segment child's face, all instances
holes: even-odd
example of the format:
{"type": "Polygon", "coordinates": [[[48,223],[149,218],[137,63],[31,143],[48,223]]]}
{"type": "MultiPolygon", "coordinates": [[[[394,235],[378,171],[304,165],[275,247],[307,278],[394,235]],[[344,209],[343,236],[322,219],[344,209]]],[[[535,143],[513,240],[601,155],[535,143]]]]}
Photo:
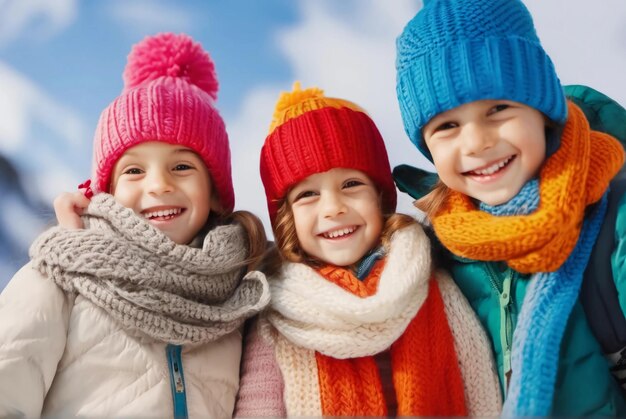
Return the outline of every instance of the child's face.
{"type": "Polygon", "coordinates": [[[424,127],[423,134],[428,148],[432,155],[435,167],[442,182],[452,189],[490,205],[497,205],[507,202],[517,194],[526,182],[537,174],[544,160],[546,151],[545,124],[543,115],[537,110],[516,102],[497,100],[480,100],[463,105],[438,115],[424,127]]]}
{"type": "Polygon", "coordinates": [[[312,175],[299,183],[289,192],[287,198],[292,210],[299,243],[303,251],[312,257],[327,263],[338,266],[348,266],[358,261],[377,244],[382,231],[383,221],[378,192],[372,181],[362,172],[350,169],[336,168],[329,171],[312,175]]]}
{"type": "Polygon", "coordinates": [[[170,239],[179,244],[187,244],[195,237],[208,220],[212,198],[212,187],[208,171],[202,159],[189,148],[160,142],[146,142],[128,149],[117,162],[113,171],[111,193],[119,203],[148,219],[151,224],[165,233],[170,239]]]}

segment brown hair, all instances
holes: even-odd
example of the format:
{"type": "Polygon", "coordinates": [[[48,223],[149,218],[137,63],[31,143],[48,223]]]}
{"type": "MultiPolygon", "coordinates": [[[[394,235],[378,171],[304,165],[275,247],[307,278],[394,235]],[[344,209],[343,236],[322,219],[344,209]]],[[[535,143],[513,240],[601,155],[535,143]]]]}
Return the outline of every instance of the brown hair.
{"type": "Polygon", "coordinates": [[[255,215],[248,211],[240,210],[227,215],[223,215],[218,213],[212,213],[209,217],[209,221],[207,224],[208,229],[212,228],[218,225],[224,225],[236,223],[242,226],[248,240],[247,246],[248,256],[243,264],[246,268],[246,272],[254,270],[258,270],[262,263],[267,251],[267,239],[263,225],[260,219],[255,215]]]}
{"type": "Polygon", "coordinates": [[[428,220],[431,220],[439,211],[445,203],[451,189],[440,180],[438,180],[429,193],[421,198],[414,202],[414,206],[425,213],[428,220]]]}
{"type": "MultiPolygon", "coordinates": [[[[278,208],[273,229],[276,244],[276,248],[271,250],[268,254],[264,272],[270,276],[278,271],[283,261],[287,261],[299,263],[305,263],[315,267],[323,264],[318,260],[314,259],[309,256],[301,249],[296,231],[293,213],[287,199],[283,199],[278,202],[278,208]]],[[[397,213],[383,215],[384,223],[380,238],[380,242],[385,248],[389,247],[391,236],[397,231],[418,222],[412,217],[408,215],[397,213]]]]}

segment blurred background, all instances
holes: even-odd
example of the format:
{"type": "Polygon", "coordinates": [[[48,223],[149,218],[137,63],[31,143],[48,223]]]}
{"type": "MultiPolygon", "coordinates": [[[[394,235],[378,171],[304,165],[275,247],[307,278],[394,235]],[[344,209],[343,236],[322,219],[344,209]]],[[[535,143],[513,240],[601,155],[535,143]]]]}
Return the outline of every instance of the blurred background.
{"type": "MultiPolygon", "coordinates": [[[[279,92],[290,90],[294,80],[301,80],[303,87],[320,86],[329,95],[350,99],[365,108],[376,121],[387,143],[392,166],[408,163],[432,170],[404,135],[395,95],[395,39],[422,4],[417,0],[175,0],[0,0],[0,291],[27,259],[28,248],[33,239],[55,220],[50,206],[54,197],[62,191],[72,191],[90,175],[92,137],[100,112],[121,92],[123,70],[130,47],[144,37],[162,31],[187,32],[210,52],[215,62],[220,84],[217,103],[230,135],[237,208],[256,212],[269,227],[262,185],[258,175],[258,157],[279,92]]],[[[563,84],[588,84],[626,105],[626,0],[585,1],[581,0],[524,0],[534,17],[539,36],[554,63],[563,84]]],[[[401,196],[399,211],[415,215],[409,196],[401,196]]]]}

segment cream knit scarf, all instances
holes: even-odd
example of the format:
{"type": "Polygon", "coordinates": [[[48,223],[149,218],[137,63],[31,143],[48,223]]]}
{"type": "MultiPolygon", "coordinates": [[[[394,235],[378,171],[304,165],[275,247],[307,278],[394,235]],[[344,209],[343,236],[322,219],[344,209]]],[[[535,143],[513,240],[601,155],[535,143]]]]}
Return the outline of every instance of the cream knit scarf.
{"type": "MultiPolygon", "coordinates": [[[[420,226],[416,225],[398,231],[393,235],[384,270],[380,277],[377,293],[371,297],[361,298],[328,281],[311,268],[303,264],[286,263],[278,275],[270,280],[271,304],[260,321],[261,334],[274,345],[276,357],[285,382],[284,399],[289,416],[321,416],[321,404],[315,351],[339,359],[353,358],[374,355],[388,349],[403,333],[427,297],[429,280],[431,273],[430,243],[420,226]]],[[[446,274],[437,273],[449,323],[452,330],[465,388],[468,408],[471,415],[496,415],[500,413],[501,400],[499,385],[488,341],[470,306],[446,274]]]]}
{"type": "Polygon", "coordinates": [[[401,245],[393,245],[387,257],[385,268],[380,277],[377,294],[367,298],[362,298],[347,292],[324,278],[309,266],[299,263],[286,263],[278,276],[269,282],[272,301],[266,318],[280,333],[296,345],[339,359],[362,357],[376,354],[386,349],[402,334],[421,306],[428,294],[428,280],[431,274],[431,263],[429,242],[420,227],[413,227],[397,232],[392,240],[401,245]]]}
{"type": "Polygon", "coordinates": [[[245,232],[239,225],[217,226],[206,235],[202,249],[176,244],[142,217],[120,205],[108,194],[97,194],[92,200],[84,215],[85,230],[70,230],[54,227],[43,233],[31,246],[30,253],[34,267],[67,292],[79,294],[107,312],[127,329],[140,332],[159,341],[175,344],[210,342],[230,333],[269,303],[269,291],[267,281],[262,273],[254,271],[241,278],[243,265],[247,256],[245,232]]]}

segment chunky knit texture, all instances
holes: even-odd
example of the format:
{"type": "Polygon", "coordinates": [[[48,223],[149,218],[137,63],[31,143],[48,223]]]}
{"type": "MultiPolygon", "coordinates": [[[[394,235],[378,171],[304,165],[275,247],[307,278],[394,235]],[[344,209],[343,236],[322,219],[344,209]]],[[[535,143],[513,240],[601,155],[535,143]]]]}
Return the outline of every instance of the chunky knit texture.
{"type": "Polygon", "coordinates": [[[504,415],[510,417],[550,416],[552,412],[552,404],[557,373],[559,351],[553,349],[560,347],[567,322],[573,307],[578,298],[584,272],[606,213],[607,201],[607,193],[585,222],[576,246],[563,265],[555,272],[534,274],[528,289],[515,331],[512,352],[512,374],[508,397],[504,406],[504,415]]]}
{"type": "Polygon", "coordinates": [[[477,317],[463,294],[448,273],[439,269],[435,274],[442,296],[448,322],[452,331],[457,355],[463,379],[464,388],[469,415],[475,417],[495,417],[501,413],[502,403],[501,387],[497,373],[490,342],[477,317]]]}
{"type": "Polygon", "coordinates": [[[244,350],[242,355],[240,375],[240,386],[237,396],[233,417],[238,418],[264,417],[287,417],[283,395],[285,391],[284,384],[279,367],[276,361],[273,345],[265,339],[260,336],[257,317],[247,323],[243,346],[244,350]]]}
{"type": "Polygon", "coordinates": [[[228,213],[234,209],[234,195],[232,182],[230,149],[224,122],[215,106],[218,84],[213,61],[200,45],[184,34],[164,33],[147,37],[132,48],[124,73],[124,91],[101,114],[94,137],[93,180],[96,192],[110,192],[112,169],[126,150],[141,143],[155,141],[184,146],[193,150],[202,158],[210,173],[213,186],[218,195],[223,210],[228,213]]]}
{"type": "MultiPolygon", "coordinates": [[[[296,347],[277,334],[271,342],[259,336],[258,329],[253,326],[247,335],[241,369],[241,381],[236,406],[235,417],[259,417],[263,416],[280,417],[287,416],[285,404],[289,404],[292,415],[309,416],[321,416],[321,403],[319,389],[317,358],[313,351],[296,347]],[[290,368],[285,377],[289,384],[286,388],[276,359],[277,355],[285,364],[284,368],[290,368]],[[307,392],[304,388],[311,389],[313,393],[307,392]]],[[[502,402],[499,383],[487,338],[465,298],[448,274],[440,270],[435,276],[442,295],[447,319],[451,329],[462,375],[466,405],[470,416],[491,417],[499,416],[502,402]]],[[[272,327],[265,323],[266,329],[272,327]]],[[[267,336],[273,334],[266,331],[267,336]]]]}
{"type": "MultiPolygon", "coordinates": [[[[400,338],[391,345],[392,373],[398,407],[397,416],[467,416],[463,386],[450,328],[447,321],[439,288],[435,280],[429,280],[428,296],[400,338]]],[[[384,416],[388,414],[376,361],[372,356],[347,359],[332,358],[317,352],[316,357],[318,367],[322,410],[323,416],[384,416]]],[[[350,272],[342,268],[330,267],[319,272],[330,282],[348,284],[353,293],[362,299],[376,294],[376,285],[368,286],[359,280],[350,272]]],[[[382,269],[372,271],[365,282],[377,284],[382,269]]]]}
{"type": "MultiPolygon", "coordinates": [[[[392,362],[396,371],[394,382],[401,409],[398,413],[405,415],[418,405],[420,414],[460,414],[459,393],[463,393],[463,405],[466,413],[473,415],[498,415],[501,404],[499,385],[487,339],[467,302],[448,276],[438,271],[435,282],[430,281],[430,251],[424,231],[417,225],[396,232],[392,238],[389,253],[383,263],[379,262],[363,283],[340,268],[326,267],[319,273],[302,264],[287,264],[277,277],[271,279],[272,307],[260,318],[261,333],[271,344],[284,381],[284,396],[275,393],[283,388],[265,387],[262,392],[274,394],[273,400],[283,399],[288,416],[304,416],[374,414],[382,412],[382,394],[375,362],[371,356],[391,348],[392,362]],[[420,302],[417,312],[404,324],[394,318],[415,300],[420,302]],[[402,366],[419,364],[434,368],[423,372],[411,371],[411,378],[397,375],[402,366]],[[362,393],[375,402],[366,405],[350,398],[358,393],[362,393]],[[429,344],[409,344],[410,339],[422,334],[418,340],[429,344]],[[439,353],[431,354],[432,344],[439,348],[439,353]],[[428,388],[423,392],[415,390],[422,384],[428,388]],[[435,366],[437,359],[442,363],[438,372],[435,366]],[[441,290],[441,296],[427,297],[441,290]],[[301,345],[302,340],[307,342],[307,348],[301,345]],[[437,397],[450,398],[446,402],[437,397]],[[298,265],[303,269],[292,269],[298,265]]],[[[254,377],[247,377],[247,369],[267,370],[267,353],[262,364],[256,353],[246,353],[242,367],[242,394],[261,396],[260,388],[254,389],[254,377]]],[[[268,412],[253,411],[251,399],[247,397],[240,411],[257,415],[276,414],[276,409],[268,412]]]]}
{"type": "Polygon", "coordinates": [[[606,190],[610,181],[624,163],[624,151],[620,143],[609,135],[591,130],[582,112],[576,105],[569,103],[569,117],[562,135],[560,148],[545,161],[540,173],[539,208],[530,214],[499,217],[479,210],[468,196],[452,191],[441,211],[433,217],[432,223],[437,235],[445,247],[457,255],[475,260],[488,261],[506,261],[510,267],[521,273],[552,272],[560,268],[571,253],[579,238],[586,208],[600,199],[606,190]]]}
{"type": "Polygon", "coordinates": [[[128,329],[138,331],[159,341],[177,344],[214,341],[240,327],[244,320],[256,314],[269,303],[269,288],[263,273],[251,271],[242,280],[241,273],[247,255],[245,234],[242,227],[237,225],[217,226],[207,234],[202,249],[176,244],[142,217],[115,202],[111,195],[103,193],[94,196],[83,218],[85,230],[71,230],[55,227],[42,234],[33,244],[30,250],[33,266],[68,292],[80,294],[104,310],[128,329]]]}
{"type": "MultiPolygon", "coordinates": [[[[530,416],[550,416],[555,388],[559,351],[550,350],[555,346],[559,346],[572,309],[578,298],[584,272],[601,226],[605,216],[607,204],[607,192],[603,197],[590,214],[585,218],[584,225],[575,248],[563,265],[556,272],[538,273],[531,278],[515,331],[512,352],[512,375],[507,398],[504,408],[504,415],[509,417],[530,416]]],[[[539,183],[536,178],[526,184],[515,197],[505,204],[494,206],[480,204],[481,210],[497,216],[527,215],[535,211],[539,204],[539,183]]]]}
{"type": "Polygon", "coordinates": [[[364,299],[350,293],[322,277],[313,268],[301,263],[285,263],[277,276],[270,281],[272,303],[266,314],[268,320],[276,330],[298,346],[315,350],[331,357],[343,359],[374,355],[385,350],[400,337],[423,303],[428,293],[428,281],[431,275],[430,244],[421,228],[417,226],[410,229],[404,229],[395,233],[394,239],[405,244],[392,248],[386,258],[386,267],[381,276],[376,294],[364,299]]]}
{"type": "Polygon", "coordinates": [[[472,101],[487,99],[505,99],[522,103],[539,110],[552,120],[560,124],[566,121],[567,111],[564,93],[552,63],[538,39],[530,13],[520,0],[431,0],[424,2],[424,6],[407,25],[397,41],[397,94],[404,126],[409,138],[426,157],[432,161],[432,157],[423,140],[421,129],[436,115],[472,101]]]}
{"type": "Polygon", "coordinates": [[[336,168],[343,168],[359,170],[370,177],[382,194],[382,205],[384,213],[394,213],[396,205],[396,190],[392,177],[386,149],[380,133],[371,118],[358,106],[346,100],[326,97],[321,89],[313,88],[302,90],[297,82],[293,92],[282,93],[277,103],[270,129],[261,152],[260,167],[261,176],[265,190],[270,219],[274,223],[279,201],[285,197],[290,188],[311,175],[324,172],[336,168]]]}

